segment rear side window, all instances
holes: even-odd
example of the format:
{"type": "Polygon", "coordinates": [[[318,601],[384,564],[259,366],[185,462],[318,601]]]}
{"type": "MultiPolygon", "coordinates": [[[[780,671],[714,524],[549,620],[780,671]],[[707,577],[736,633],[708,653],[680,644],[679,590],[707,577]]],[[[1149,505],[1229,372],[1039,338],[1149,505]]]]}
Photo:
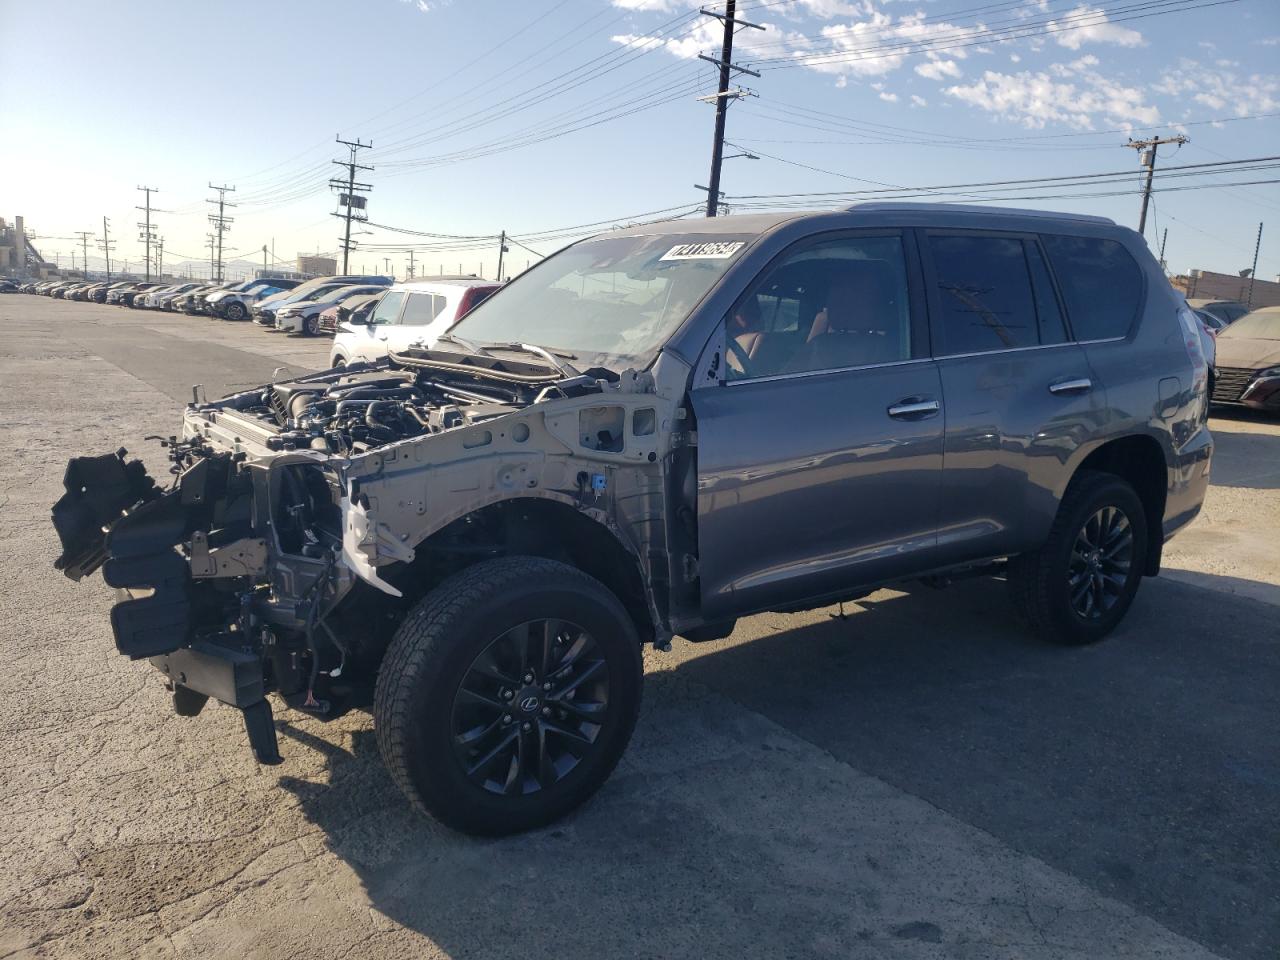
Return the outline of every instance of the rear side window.
{"type": "Polygon", "coordinates": [[[1014,237],[935,235],[928,238],[938,298],[941,305],[942,353],[951,355],[988,352],[1039,345],[1036,302],[1022,239],[1014,237]]]}
{"type": "Polygon", "coordinates": [[[1061,289],[1075,339],[1083,341],[1126,337],[1135,318],[1142,298],[1142,275],[1137,263],[1119,242],[1105,239],[1048,235],[1042,238],[1061,289]]]}
{"type": "Polygon", "coordinates": [[[424,325],[430,323],[445,307],[445,298],[441,296],[427,293],[414,293],[408,295],[405,307],[399,323],[403,325],[424,325]]]}

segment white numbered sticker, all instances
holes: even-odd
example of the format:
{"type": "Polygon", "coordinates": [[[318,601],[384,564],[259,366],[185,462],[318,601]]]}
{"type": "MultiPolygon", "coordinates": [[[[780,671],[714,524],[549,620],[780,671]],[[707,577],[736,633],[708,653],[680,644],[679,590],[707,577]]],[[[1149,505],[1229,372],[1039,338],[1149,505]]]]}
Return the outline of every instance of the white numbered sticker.
{"type": "Polygon", "coordinates": [[[727,259],[733,257],[746,243],[742,241],[730,242],[705,242],[676,245],[659,259],[662,261],[712,259],[727,259]]]}

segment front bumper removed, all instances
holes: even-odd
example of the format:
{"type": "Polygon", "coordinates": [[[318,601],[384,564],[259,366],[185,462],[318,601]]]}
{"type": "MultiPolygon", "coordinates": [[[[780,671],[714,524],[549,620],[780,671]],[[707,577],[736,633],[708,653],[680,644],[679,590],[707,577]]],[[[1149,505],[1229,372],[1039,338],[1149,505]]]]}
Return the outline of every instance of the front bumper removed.
{"type": "Polygon", "coordinates": [[[54,566],[76,582],[101,568],[105,582],[119,592],[109,617],[118,650],[133,659],[147,658],[168,679],[178,714],[195,716],[211,697],[242,711],[250,745],[257,760],[267,765],[280,762],[263,658],[254,645],[247,613],[238,625],[221,615],[218,596],[211,591],[212,580],[196,580],[183,544],[200,544],[202,563],[245,563],[244,554],[256,555],[255,541],[240,541],[209,550],[208,529],[224,521],[231,486],[246,482],[236,474],[234,458],[229,453],[200,457],[183,470],[172,490],[161,491],[139,461],[126,461],[123,449],[114,454],[71,459],[64,478],[66,492],[53,508],[52,520],[64,550],[54,566]]]}

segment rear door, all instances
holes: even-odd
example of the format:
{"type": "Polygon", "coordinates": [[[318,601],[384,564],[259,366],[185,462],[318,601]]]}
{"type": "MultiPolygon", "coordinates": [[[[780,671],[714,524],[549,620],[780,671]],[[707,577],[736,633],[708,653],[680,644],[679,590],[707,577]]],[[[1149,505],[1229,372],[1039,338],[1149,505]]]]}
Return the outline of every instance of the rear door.
{"type": "Polygon", "coordinates": [[[1081,443],[1094,434],[1104,409],[1102,391],[1095,388],[1086,353],[1069,337],[1060,300],[1039,241],[1034,235],[985,231],[924,230],[920,237],[933,340],[946,408],[945,447],[938,531],[939,558],[949,564],[1013,554],[1042,543],[1052,522],[1068,461],[1081,443]]]}
{"type": "Polygon", "coordinates": [[[396,324],[389,328],[388,347],[395,352],[402,352],[413,344],[431,336],[432,331],[431,324],[444,310],[446,298],[439,294],[423,291],[408,292],[403,309],[396,324]]]}

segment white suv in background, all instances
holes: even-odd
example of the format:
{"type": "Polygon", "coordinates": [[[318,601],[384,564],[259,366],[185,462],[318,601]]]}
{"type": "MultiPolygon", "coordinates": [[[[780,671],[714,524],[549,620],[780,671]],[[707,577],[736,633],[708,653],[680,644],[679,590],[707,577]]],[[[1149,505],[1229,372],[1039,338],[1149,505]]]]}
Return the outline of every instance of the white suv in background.
{"type": "Polygon", "coordinates": [[[393,351],[400,352],[419,342],[428,347],[458,319],[498,289],[501,284],[474,277],[450,277],[400,283],[388,290],[362,323],[342,322],[338,327],[330,353],[330,366],[335,367],[354,362],[378,360],[393,351]]]}

